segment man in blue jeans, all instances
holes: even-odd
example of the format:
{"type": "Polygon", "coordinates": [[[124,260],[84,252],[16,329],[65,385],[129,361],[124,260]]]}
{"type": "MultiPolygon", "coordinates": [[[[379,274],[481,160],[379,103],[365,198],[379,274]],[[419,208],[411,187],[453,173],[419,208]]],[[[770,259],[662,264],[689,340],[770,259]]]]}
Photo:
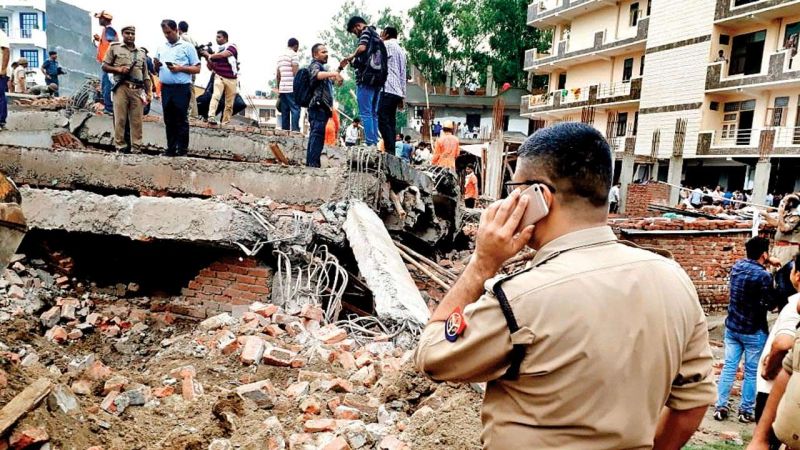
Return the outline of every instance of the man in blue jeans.
{"type": "Polygon", "coordinates": [[[730,281],[730,297],[724,335],[725,359],[718,386],[718,396],[714,418],[720,422],[728,417],[728,401],[731,388],[737,372],[740,360],[744,354],[744,377],[738,418],[741,423],[755,422],[756,380],[760,356],[768,336],[767,312],[776,306],[777,296],[772,276],[765,267],[767,264],[780,267],[780,261],[769,256],[769,240],[761,237],[753,237],[745,244],[747,257],[736,262],[731,270],[730,281]]]}
{"type": "Polygon", "coordinates": [[[338,71],[334,72],[328,71],[325,65],[328,60],[328,53],[326,45],[317,43],[312,48],[312,56],[313,60],[308,69],[313,93],[307,110],[310,127],[307,152],[307,159],[306,166],[311,167],[321,167],[321,154],[324,143],[326,125],[332,115],[333,103],[333,86],[331,79],[339,85],[343,81],[342,76],[338,71]]]}
{"type": "MultiPolygon", "coordinates": [[[[355,52],[341,61],[339,68],[341,70],[348,64],[352,64],[356,70],[357,94],[357,101],[361,120],[364,127],[366,146],[376,146],[379,140],[378,115],[378,107],[379,99],[385,80],[377,86],[364,80],[363,74],[368,64],[367,60],[371,54],[377,51],[376,46],[384,45],[379,35],[373,26],[368,26],[363,18],[354,15],[347,23],[347,32],[359,37],[358,44],[355,52]]],[[[385,138],[386,142],[395,136],[385,138]]]]}
{"type": "Polygon", "coordinates": [[[4,31],[0,30],[0,49],[1,53],[0,60],[0,130],[5,129],[8,112],[6,94],[8,87],[8,82],[7,69],[10,58],[10,45],[8,37],[4,31]]]}
{"type": "Polygon", "coordinates": [[[300,106],[295,100],[293,88],[294,77],[299,69],[299,57],[298,53],[299,45],[299,41],[292,37],[288,42],[288,47],[285,53],[279,57],[276,77],[279,91],[281,122],[281,128],[285,130],[300,131],[299,122],[300,106]]]}

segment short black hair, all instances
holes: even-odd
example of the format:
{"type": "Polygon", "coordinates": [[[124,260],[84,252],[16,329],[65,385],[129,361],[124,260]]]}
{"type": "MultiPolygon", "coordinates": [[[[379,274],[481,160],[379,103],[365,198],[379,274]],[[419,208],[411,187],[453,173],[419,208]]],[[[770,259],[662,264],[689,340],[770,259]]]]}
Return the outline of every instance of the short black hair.
{"type": "Polygon", "coordinates": [[[48,52],[49,56],[56,55],[57,55],[57,51],[53,50],[52,50],[48,52]]]}
{"type": "Polygon", "coordinates": [[[177,25],[175,21],[171,19],[164,19],[166,20],[162,20],[161,25],[162,28],[166,27],[172,30],[177,30],[177,25]]]}
{"type": "Polygon", "coordinates": [[[223,30],[219,30],[218,29],[217,34],[223,36],[227,41],[228,37],[229,37],[227,32],[223,30]]]}
{"type": "Polygon", "coordinates": [[[757,236],[748,240],[745,244],[747,258],[753,260],[758,260],[762,254],[769,251],[769,240],[763,237],[757,236]]]}
{"type": "Polygon", "coordinates": [[[288,47],[300,46],[299,45],[299,41],[295,38],[290,38],[288,41],[288,47]]]}
{"type": "Polygon", "coordinates": [[[391,39],[396,39],[398,36],[398,32],[396,28],[391,26],[387,26],[383,30],[387,37],[391,39]]]}
{"type": "Polygon", "coordinates": [[[529,137],[518,151],[518,157],[523,160],[535,160],[560,193],[568,201],[573,198],[582,198],[598,208],[607,205],[612,180],[613,162],[611,150],[606,140],[598,130],[587,124],[572,122],[565,122],[541,129],[529,137]]]}
{"type": "Polygon", "coordinates": [[[185,21],[181,21],[178,23],[178,27],[179,31],[184,32],[184,33],[188,32],[189,26],[187,22],[185,21]]]}
{"type": "Polygon", "coordinates": [[[474,164],[471,164],[471,163],[467,165],[466,168],[474,171],[474,164]]]}
{"type": "Polygon", "coordinates": [[[356,123],[360,123],[361,121],[362,120],[358,117],[357,117],[353,119],[353,122],[356,123]]]}
{"type": "Polygon", "coordinates": [[[325,45],[326,44],[321,43],[317,43],[312,46],[311,53],[312,57],[315,56],[319,48],[325,45]]]}
{"type": "Polygon", "coordinates": [[[362,17],[358,16],[352,16],[348,21],[346,27],[346,31],[349,32],[357,25],[360,24],[365,24],[366,26],[366,22],[362,17]]]}
{"type": "Polygon", "coordinates": [[[406,135],[404,139],[406,143],[407,142],[410,143],[411,141],[411,137],[410,135],[406,135]]]}

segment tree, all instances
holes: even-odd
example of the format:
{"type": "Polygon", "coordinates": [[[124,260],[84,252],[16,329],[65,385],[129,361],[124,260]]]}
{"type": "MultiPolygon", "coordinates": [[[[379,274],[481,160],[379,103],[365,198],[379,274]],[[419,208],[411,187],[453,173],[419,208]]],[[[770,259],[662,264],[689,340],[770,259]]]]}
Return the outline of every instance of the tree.
{"type": "Polygon", "coordinates": [[[475,77],[477,70],[479,78],[485,71],[485,54],[479,50],[486,37],[486,33],[478,16],[474,13],[480,6],[482,0],[459,0],[455,3],[454,22],[452,34],[455,39],[451,43],[451,52],[456,59],[450,69],[454,85],[465,85],[475,77]]]}
{"type": "Polygon", "coordinates": [[[487,63],[492,65],[494,78],[499,83],[508,82],[516,86],[526,86],[527,73],[523,70],[526,50],[535,48],[541,51],[547,50],[550,45],[551,32],[538,29],[527,26],[527,16],[528,0],[480,0],[479,16],[484,30],[489,36],[490,57],[487,63]]]}
{"type": "Polygon", "coordinates": [[[409,10],[408,14],[414,24],[406,41],[406,48],[411,62],[415,65],[430,83],[441,84],[445,82],[448,68],[452,66],[453,56],[450,52],[451,35],[446,24],[454,23],[455,4],[450,0],[421,0],[417,6],[409,10]]]}
{"type": "Polygon", "coordinates": [[[398,37],[401,41],[405,40],[405,33],[407,26],[407,20],[400,14],[394,14],[390,7],[388,7],[378,12],[378,19],[375,25],[377,29],[381,30],[390,26],[396,28],[398,32],[398,37]]]}

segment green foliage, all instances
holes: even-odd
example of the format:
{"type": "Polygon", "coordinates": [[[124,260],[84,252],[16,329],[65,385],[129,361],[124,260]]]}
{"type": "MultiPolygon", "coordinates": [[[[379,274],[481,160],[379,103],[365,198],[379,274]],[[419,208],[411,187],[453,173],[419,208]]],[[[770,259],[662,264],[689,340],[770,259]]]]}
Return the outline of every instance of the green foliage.
{"type": "Polygon", "coordinates": [[[446,82],[447,72],[452,72],[454,85],[464,84],[473,78],[484,85],[488,66],[492,65],[495,82],[499,84],[507,82],[517,86],[526,86],[527,73],[523,71],[525,51],[534,48],[545,51],[550,45],[550,33],[526,26],[528,0],[421,0],[419,4],[408,12],[414,24],[405,42],[411,64],[415,65],[431,83],[440,84],[446,82]]]}

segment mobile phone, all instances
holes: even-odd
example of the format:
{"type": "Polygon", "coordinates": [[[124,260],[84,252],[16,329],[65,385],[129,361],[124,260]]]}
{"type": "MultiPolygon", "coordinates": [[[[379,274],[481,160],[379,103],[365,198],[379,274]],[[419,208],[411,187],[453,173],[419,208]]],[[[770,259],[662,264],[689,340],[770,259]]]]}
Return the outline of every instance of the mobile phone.
{"type": "Polygon", "coordinates": [[[524,196],[528,197],[529,199],[524,215],[519,226],[518,231],[522,231],[526,227],[536,223],[545,217],[549,214],[549,208],[543,193],[545,187],[539,184],[534,184],[520,194],[520,199],[524,196]]]}

